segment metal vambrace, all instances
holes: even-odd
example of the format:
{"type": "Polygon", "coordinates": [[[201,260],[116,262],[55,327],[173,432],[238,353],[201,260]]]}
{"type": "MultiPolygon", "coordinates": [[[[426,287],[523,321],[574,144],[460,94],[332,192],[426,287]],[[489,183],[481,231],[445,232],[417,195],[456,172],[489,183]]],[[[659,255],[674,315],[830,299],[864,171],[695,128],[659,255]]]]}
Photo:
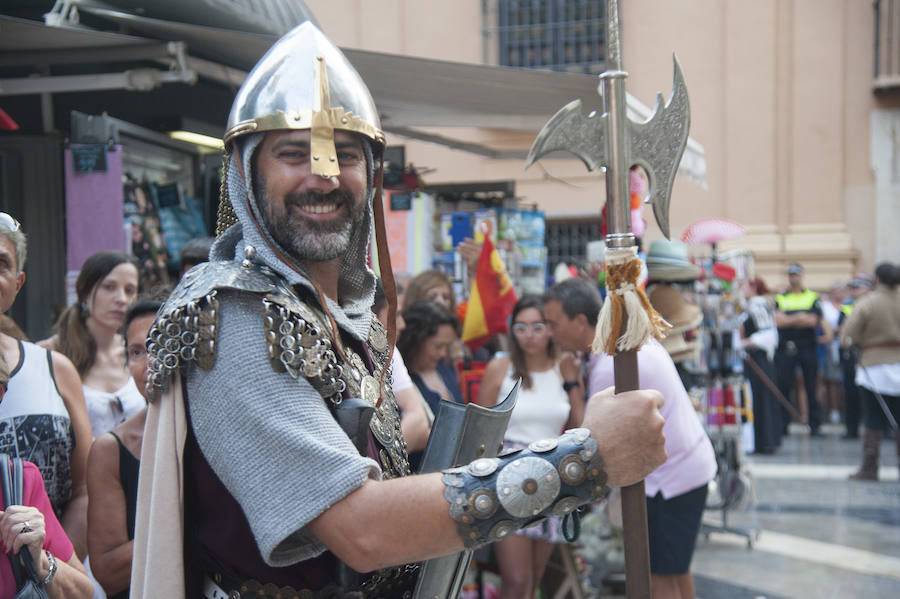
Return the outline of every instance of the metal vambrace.
{"type": "Polygon", "coordinates": [[[536,523],[549,516],[565,516],[580,506],[608,495],[607,475],[603,468],[603,459],[597,451],[597,444],[586,428],[567,430],[561,437],[533,442],[527,448],[504,454],[496,458],[480,458],[465,466],[444,470],[442,480],[445,486],[445,497],[450,503],[449,514],[458,524],[458,531],[467,549],[500,540],[516,530],[536,523]]]}

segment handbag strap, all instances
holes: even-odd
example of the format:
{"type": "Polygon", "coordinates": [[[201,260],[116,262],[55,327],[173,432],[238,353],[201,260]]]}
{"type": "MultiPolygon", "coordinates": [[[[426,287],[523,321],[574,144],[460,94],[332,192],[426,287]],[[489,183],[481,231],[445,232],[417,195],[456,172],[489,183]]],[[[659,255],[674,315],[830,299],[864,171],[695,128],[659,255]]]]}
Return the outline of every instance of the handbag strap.
{"type": "MultiPolygon", "coordinates": [[[[12,460],[12,500],[14,505],[24,505],[24,463],[22,459],[15,456],[12,460]]],[[[38,572],[31,553],[27,546],[23,546],[18,552],[14,561],[18,561],[24,568],[24,574],[43,589],[42,578],[38,572]]]]}
{"type": "MultiPolygon", "coordinates": [[[[11,505],[21,504],[21,482],[19,482],[19,486],[16,490],[15,477],[9,454],[4,453],[0,453],[0,485],[2,485],[2,492],[3,506],[4,510],[11,505]]],[[[16,589],[20,589],[24,581],[20,560],[15,555],[8,555],[16,584],[16,589]]],[[[21,469],[21,459],[15,458],[13,462],[19,462],[21,469]]]]}

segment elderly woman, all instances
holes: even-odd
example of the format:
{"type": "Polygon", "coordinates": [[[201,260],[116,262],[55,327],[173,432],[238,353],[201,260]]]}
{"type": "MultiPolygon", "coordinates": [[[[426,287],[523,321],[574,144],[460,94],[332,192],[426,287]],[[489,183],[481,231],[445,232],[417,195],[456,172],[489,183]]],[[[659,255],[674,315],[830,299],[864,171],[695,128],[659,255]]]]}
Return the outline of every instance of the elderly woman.
{"type": "MultiPolygon", "coordinates": [[[[88,542],[94,575],[101,584],[110,599],[128,599],[129,593],[137,497],[138,476],[146,412],[146,407],[108,433],[98,436],[91,448],[88,471],[88,486],[90,501],[88,515],[88,542]]],[[[137,386],[146,398],[146,383],[148,368],[146,342],[148,333],[162,304],[158,301],[143,300],[133,304],[125,316],[124,337],[128,367],[137,386]]]]}
{"type": "MultiPolygon", "coordinates": [[[[48,497],[78,555],[86,555],[85,535],[87,500],[85,477],[87,457],[91,442],[91,431],[78,374],[72,363],[63,355],[14,338],[0,331],[0,354],[13,369],[0,410],[0,451],[10,455],[28,457],[40,470],[48,497]]],[[[6,213],[0,213],[0,313],[9,310],[25,280],[24,268],[27,246],[20,224],[6,213]]]]}
{"type": "MultiPolygon", "coordinates": [[[[900,420],[900,289],[900,268],[891,263],[880,263],[875,270],[877,284],[874,291],[862,297],[854,304],[853,309],[841,330],[841,344],[846,347],[857,346],[860,352],[856,373],[856,381],[862,401],[863,423],[863,462],[859,471],[851,476],[851,480],[877,480],[880,445],[884,429],[888,423],[886,412],[890,411],[895,421],[900,420]]],[[[898,457],[900,455],[900,433],[896,437],[898,457]]]]}
{"type": "MultiPolygon", "coordinates": [[[[44,487],[40,472],[33,463],[25,461],[23,467],[22,505],[5,506],[0,513],[0,541],[8,557],[0,557],[0,599],[12,599],[16,593],[15,582],[9,557],[16,555],[20,549],[27,548],[36,567],[38,575],[45,580],[45,588],[51,598],[91,598],[92,586],[72,545],[54,514],[44,487]]],[[[0,401],[4,397],[10,375],[8,363],[0,356],[0,401]]],[[[0,467],[9,467],[1,463],[0,467]]]]}

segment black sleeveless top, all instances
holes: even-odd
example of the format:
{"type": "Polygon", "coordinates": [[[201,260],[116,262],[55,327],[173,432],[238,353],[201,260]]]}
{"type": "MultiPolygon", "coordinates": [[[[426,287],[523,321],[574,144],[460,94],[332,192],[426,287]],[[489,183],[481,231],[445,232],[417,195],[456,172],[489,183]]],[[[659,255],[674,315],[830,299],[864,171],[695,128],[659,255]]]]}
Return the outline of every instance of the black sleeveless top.
{"type": "MultiPolygon", "coordinates": [[[[125,446],[121,440],[113,431],[109,433],[115,438],[119,446],[119,476],[125,497],[126,505],[126,521],[129,541],[134,538],[139,471],[140,461],[125,446]]],[[[108,597],[108,599],[128,599],[130,594],[130,588],[108,597]]]]}

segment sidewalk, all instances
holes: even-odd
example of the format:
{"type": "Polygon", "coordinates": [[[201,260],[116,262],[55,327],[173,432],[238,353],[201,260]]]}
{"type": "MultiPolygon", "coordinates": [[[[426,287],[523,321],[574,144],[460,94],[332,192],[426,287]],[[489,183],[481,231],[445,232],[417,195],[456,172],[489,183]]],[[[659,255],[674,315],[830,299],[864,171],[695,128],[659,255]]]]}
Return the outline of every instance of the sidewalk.
{"type": "MultiPolygon", "coordinates": [[[[733,534],[717,533],[699,539],[692,566],[699,599],[810,598],[890,597],[900,595],[900,491],[896,450],[893,440],[883,441],[881,453],[880,482],[850,482],[846,477],[858,468],[861,457],[861,441],[841,440],[842,426],[824,426],[822,437],[812,438],[798,428],[792,430],[778,453],[770,456],[747,456],[744,463],[755,483],[755,504],[728,514],[729,525],[757,528],[762,530],[752,549],[748,549],[746,539],[733,534]]],[[[707,512],[704,522],[719,522],[719,512],[707,512]]]]}

